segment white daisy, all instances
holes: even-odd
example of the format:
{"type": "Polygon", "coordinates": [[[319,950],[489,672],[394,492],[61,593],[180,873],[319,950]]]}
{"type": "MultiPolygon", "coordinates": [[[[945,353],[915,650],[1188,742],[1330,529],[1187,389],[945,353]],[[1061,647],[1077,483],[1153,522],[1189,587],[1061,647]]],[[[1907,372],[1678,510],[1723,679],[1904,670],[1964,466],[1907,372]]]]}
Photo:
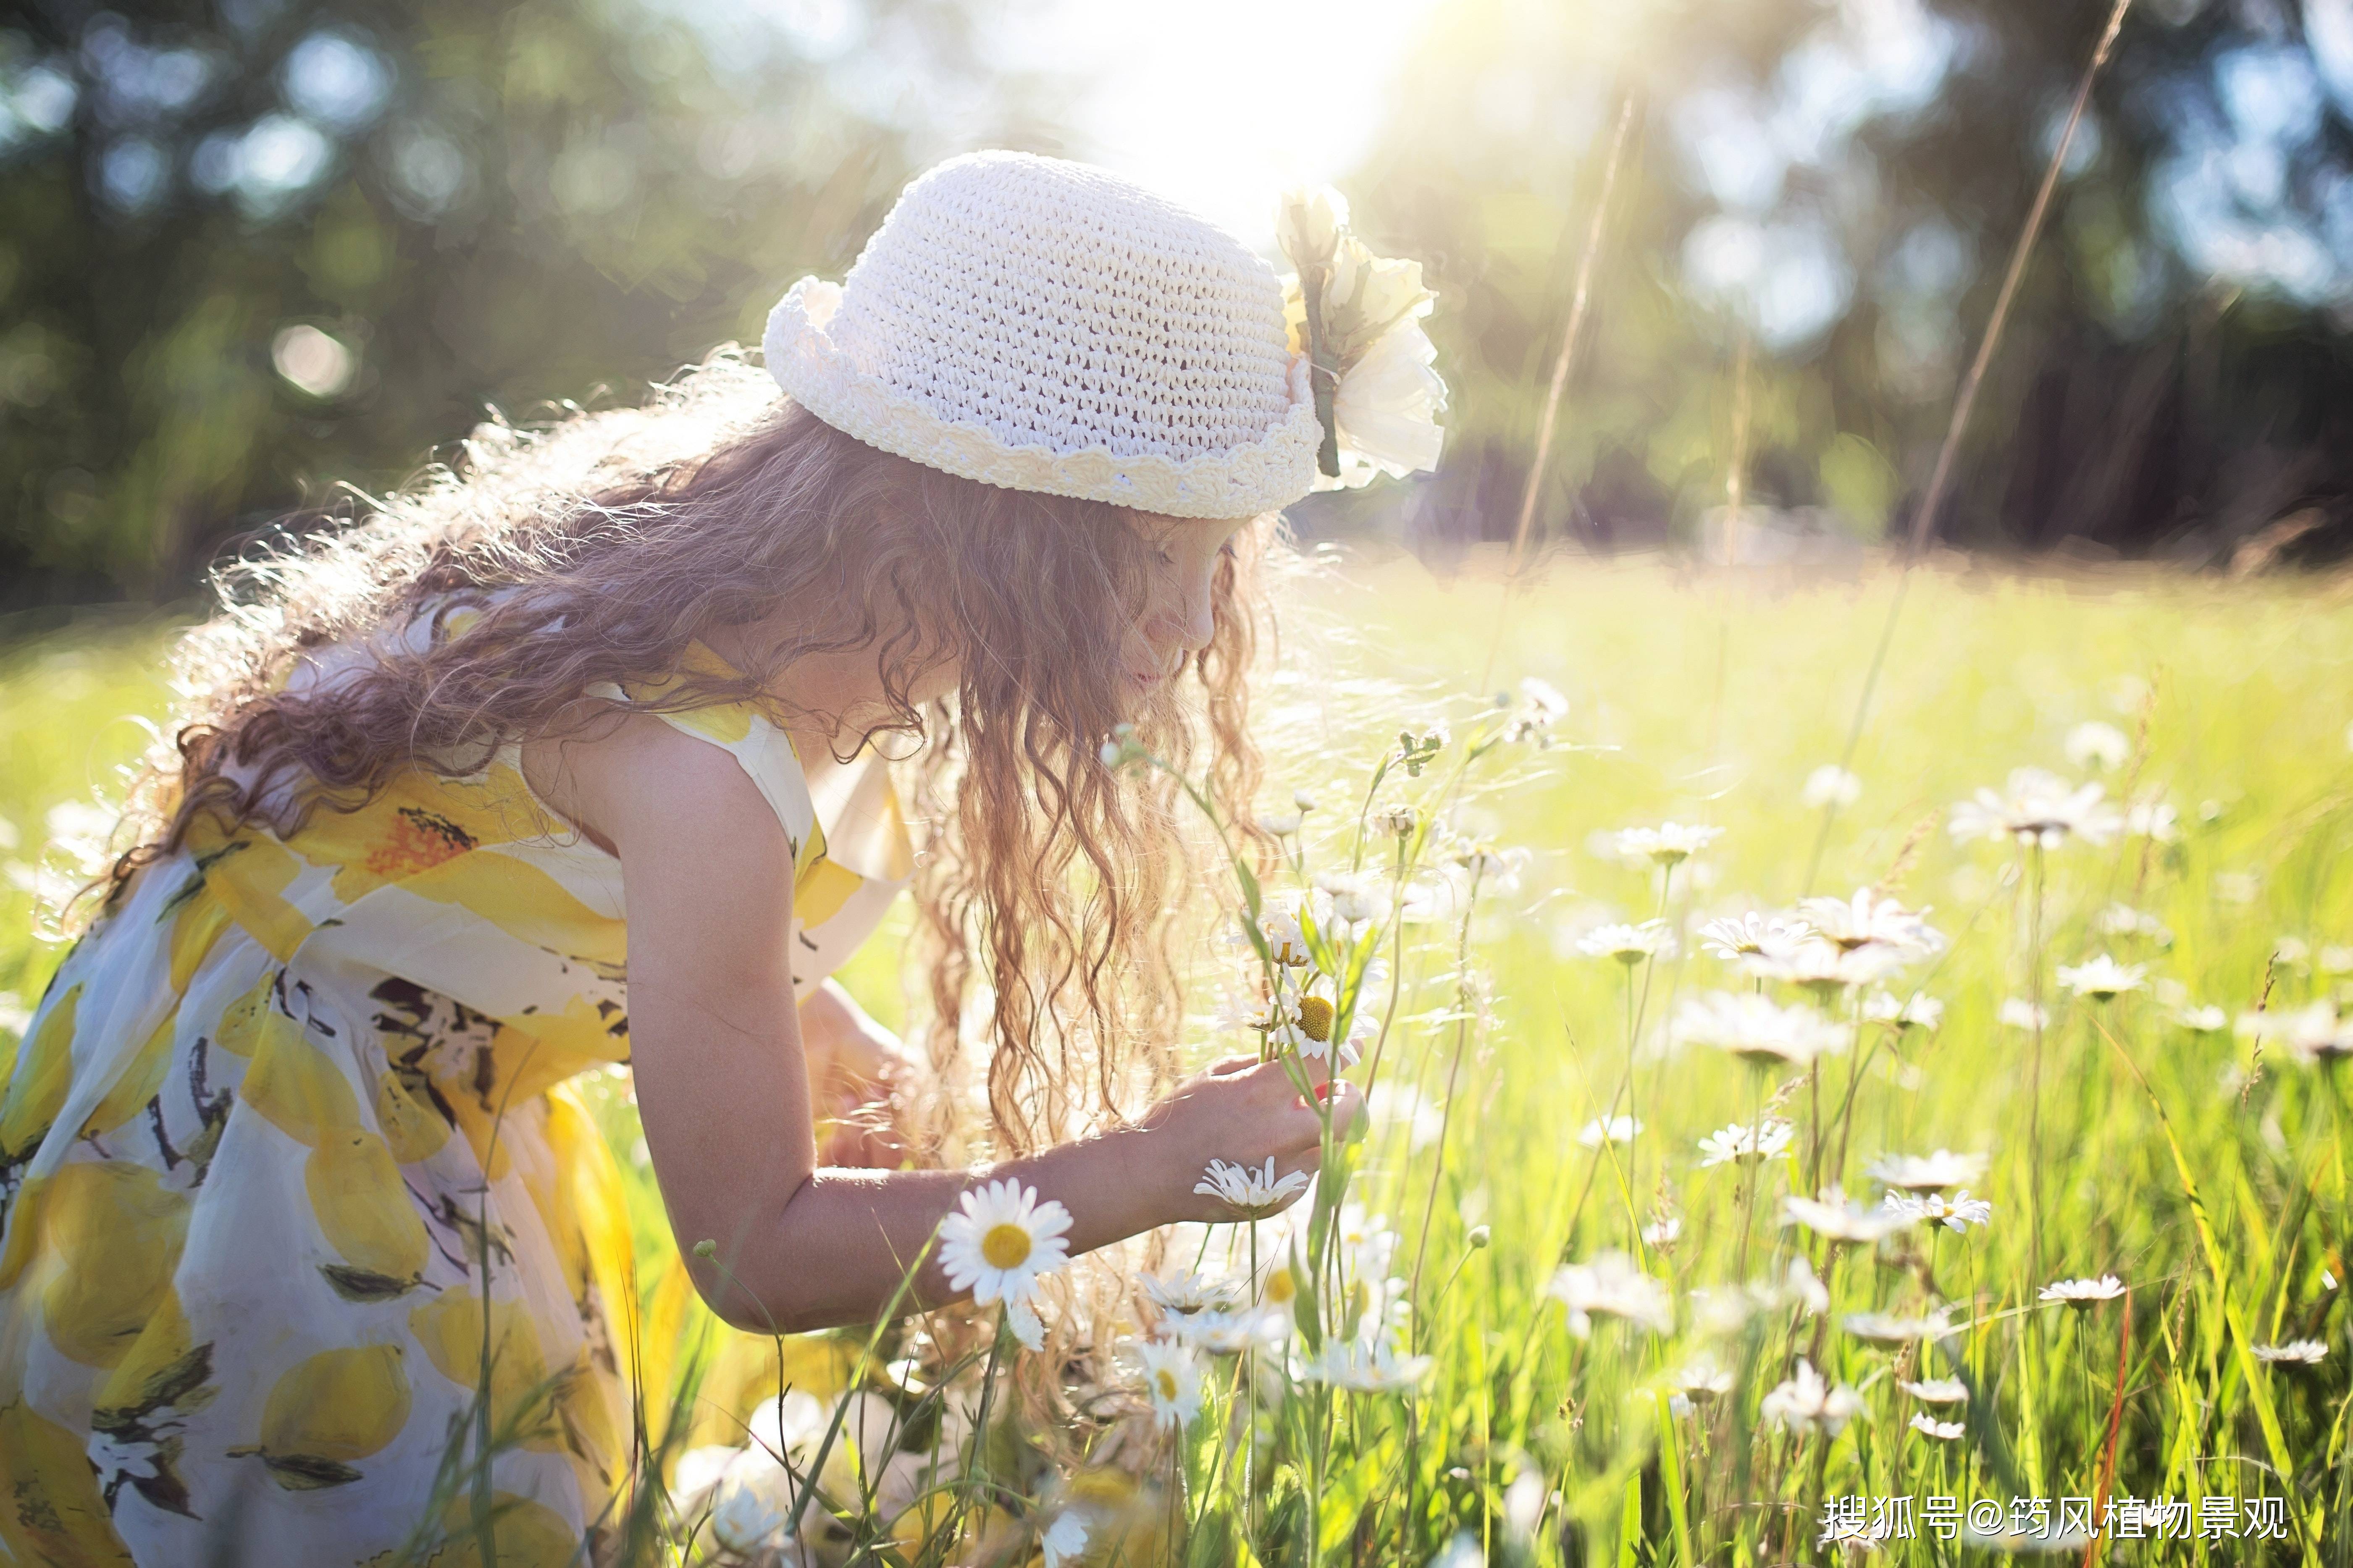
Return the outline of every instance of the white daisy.
{"type": "Polygon", "coordinates": [[[1142,1365],[1144,1385],[1157,1426],[1182,1430],[1199,1414],[1201,1399],[1200,1375],[1198,1363],[1185,1347],[1169,1340],[1152,1340],[1140,1342],[1136,1348],[1142,1365]]]}
{"type": "Polygon", "coordinates": [[[1563,1303],[1569,1330],[1580,1339],[1589,1337],[1595,1314],[1620,1317],[1659,1334],[1673,1331],[1673,1299],[1665,1285],[1644,1272],[1623,1252],[1609,1251],[1598,1255],[1590,1263],[1564,1265],[1554,1275],[1546,1292],[1563,1303]]]}
{"type": "Polygon", "coordinates": [[[2094,927],[2104,935],[2146,939],[2161,947],[2171,945],[2175,934],[2154,914],[2140,910],[2120,901],[2112,903],[2094,919],[2094,927]]]}
{"type": "Polygon", "coordinates": [[[1714,919],[1701,927],[1699,934],[1707,952],[1728,962],[1736,962],[1757,955],[1783,958],[1815,933],[1804,921],[1782,915],[1750,911],[1740,916],[1714,919]]]}
{"type": "Polygon", "coordinates": [[[1799,911],[1820,936],[1842,949],[1850,950],[1874,943],[1917,954],[1933,954],[1947,945],[1943,934],[1925,922],[1926,910],[1912,911],[1892,898],[1884,898],[1867,886],[1857,890],[1850,900],[1831,897],[1810,898],[1801,901],[1799,911]]]}
{"type": "Polygon", "coordinates": [[[2182,1027],[2195,1033],[2218,1033],[2229,1027],[2229,1017],[2224,1009],[2217,1005],[2185,1005],[2176,1012],[2176,1020],[2182,1027]]]}
{"type": "Polygon", "coordinates": [[[2275,1042],[2284,1047],[2298,1061],[2308,1063],[2331,1060],[2353,1053],[2353,1020],[2341,1019],[2334,1003],[2325,998],[2287,1012],[2266,1010],[2242,1015],[2237,1023],[2237,1033],[2267,1045],[2275,1042]]]}
{"type": "Polygon", "coordinates": [[[1086,1516],[1076,1510],[1064,1510],[1040,1534],[1039,1541],[1044,1568],[1063,1568],[1064,1564],[1072,1563],[1085,1552],[1091,1532],[1086,1516]]]}
{"type": "Polygon", "coordinates": [[[1258,922],[1258,929],[1274,963],[1284,967],[1301,967],[1310,963],[1310,955],[1296,911],[1281,902],[1270,900],[1262,905],[1258,922]]]}
{"type": "Polygon", "coordinates": [[[1897,1387],[1923,1404],[1938,1405],[1965,1405],[1969,1397],[1968,1385],[1957,1378],[1924,1380],[1914,1382],[1898,1380],[1897,1387]]]}
{"type": "Polygon", "coordinates": [[[1809,809],[1820,809],[1832,805],[1843,807],[1854,804],[1862,794],[1862,782],[1856,774],[1834,763],[1818,766],[1809,773],[1800,792],[1800,805],[1809,809]]]}
{"type": "Polygon", "coordinates": [[[1000,1300],[1028,1302],[1040,1276],[1061,1268],[1068,1259],[1065,1234],[1072,1224],[1070,1213],[1060,1201],[1039,1202],[1036,1189],[1007,1178],[963,1193],[958,1208],[940,1222],[940,1265],[955,1289],[971,1289],[976,1304],[987,1305],[1000,1300]]]}
{"type": "Polygon", "coordinates": [[[1965,1233],[1969,1225],[1989,1226],[1992,1206],[1989,1201],[1970,1198],[1965,1187],[1949,1198],[1934,1192],[1919,1195],[1894,1191],[1886,1194],[1883,1206],[1915,1222],[1940,1223],[1957,1233],[1965,1233]]]}
{"type": "Polygon", "coordinates": [[[2028,999],[2012,997],[2004,1001],[1998,1011],[1998,1021],[2004,1026],[2030,1031],[2049,1026],[2050,1019],[2049,1010],[2038,1006],[2028,999]]]}
{"type": "Polygon", "coordinates": [[[1795,1377],[1783,1381],[1765,1395],[1758,1413],[1765,1424],[1802,1435],[1818,1429],[1835,1436],[1852,1418],[1868,1414],[1861,1394],[1847,1385],[1830,1386],[1807,1359],[1799,1359],[1795,1377]]]}
{"type": "Polygon", "coordinates": [[[2146,966],[2120,964],[2105,953],[2078,965],[2058,965],[2055,972],[2058,981],[2077,994],[2105,1002],[2121,994],[2141,988],[2146,979],[2146,966]]]}
{"type": "Polygon", "coordinates": [[[2070,763],[2076,768],[2098,771],[2111,771],[2123,766],[2131,756],[2131,742],[2122,731],[2102,721],[2088,721],[2073,726],[2065,738],[2063,751],[2070,763]]]}
{"type": "Polygon", "coordinates": [[[1400,838],[1409,837],[1419,824],[1419,812],[1409,804],[1398,804],[1374,813],[1369,820],[1377,831],[1400,838]]]}
{"type": "Polygon", "coordinates": [[[1388,1342],[1368,1343],[1335,1338],[1326,1340],[1316,1355],[1303,1360],[1296,1373],[1301,1381],[1367,1393],[1385,1394],[1411,1392],[1428,1379],[1435,1360],[1427,1355],[1401,1355],[1388,1342]]]}
{"type": "Polygon", "coordinates": [[[1261,1218],[1282,1206],[1309,1184],[1307,1173],[1295,1171],[1276,1178],[1274,1159],[1269,1156],[1262,1173],[1242,1164],[1213,1160],[1193,1190],[1196,1194],[1217,1198],[1240,1217],[1261,1218]]]}
{"type": "Polygon", "coordinates": [[[2133,837],[2145,837],[2160,844],[2171,844],[2179,841],[2181,834],[2178,811],[2173,805],[2157,798],[2143,798],[2133,802],[2127,806],[2125,821],[2125,831],[2133,837]]]}
{"type": "Polygon", "coordinates": [[[1029,1298],[1008,1298],[1005,1307],[1005,1325],[1018,1342],[1026,1349],[1036,1352],[1043,1349],[1044,1336],[1043,1323],[1036,1310],[1034,1300],[1029,1298]]]}
{"type": "Polygon", "coordinates": [[[1736,1381],[1733,1373],[1720,1368],[1711,1357],[1702,1354],[1683,1365],[1673,1374],[1672,1381],[1679,1390],[1694,1398],[1709,1398],[1719,1397],[1731,1392],[1736,1381]]]}
{"type": "Polygon", "coordinates": [[[1781,1225],[1802,1225],[1837,1244],[1870,1244],[1910,1227],[1915,1222],[1908,1216],[1883,1209],[1873,1210],[1848,1205],[1837,1188],[1826,1190],[1819,1200],[1792,1194],[1782,1198],[1781,1225]]]}
{"type": "Polygon", "coordinates": [[[1642,1130],[1643,1124],[1634,1117],[1622,1115],[1610,1118],[1606,1121],[1598,1118],[1589,1121],[1577,1134],[1577,1142],[1585,1148],[1598,1150],[1605,1143],[1630,1143],[1642,1130]]]}
{"type": "Polygon", "coordinates": [[[1181,1314],[1229,1310],[1242,1298],[1242,1281],[1228,1277],[1189,1272],[1173,1276],[1145,1274],[1139,1281],[1147,1299],[1163,1312],[1181,1314]]]}
{"type": "Polygon", "coordinates": [[[1391,905],[1387,889],[1379,879],[1367,873],[1326,872],[1317,875],[1314,885],[1328,897],[1331,919],[1341,925],[1354,926],[1376,923],[1386,918],[1391,905]]]}
{"type": "Polygon", "coordinates": [[[1520,874],[1531,861],[1532,852],[1521,846],[1501,850],[1476,844],[1460,848],[1454,857],[1455,863],[1474,878],[1482,889],[1491,892],[1506,893],[1518,891],[1520,874]]]}
{"type": "Polygon", "coordinates": [[[1661,867],[1672,867],[1710,846],[1724,831],[1721,827],[1667,822],[1655,828],[1625,829],[1617,835],[1616,847],[1620,856],[1629,860],[1646,858],[1661,867]]]}
{"type": "Polygon", "coordinates": [[[1787,1153],[1796,1131],[1792,1123],[1769,1117],[1757,1125],[1734,1124],[1698,1141],[1702,1169],[1742,1160],[1778,1158],[1787,1153]]]}
{"type": "Polygon", "coordinates": [[[1671,1249],[1682,1236],[1683,1225],[1680,1216],[1669,1215],[1644,1226],[1640,1232],[1644,1246],[1656,1249],[1671,1249]]]}
{"type": "Polygon", "coordinates": [[[1662,921],[1651,920],[1636,926],[1623,923],[1605,925],[1587,933],[1577,942],[1579,951],[1588,956],[1612,959],[1630,966],[1653,957],[1672,958],[1677,950],[1673,935],[1662,921]]]}
{"type": "Polygon", "coordinates": [[[1874,943],[1849,949],[1818,937],[1799,943],[1785,952],[1755,954],[1743,961],[1742,968],[1757,977],[1806,989],[1826,1003],[1835,1002],[1848,989],[1877,984],[1909,963],[1920,950],[1874,943]]]}
{"type": "Polygon", "coordinates": [[[2063,1304],[2079,1309],[2086,1309],[2123,1295],[2125,1287],[2116,1276],[2106,1275],[2094,1279],[2087,1278],[2058,1280],[2042,1289],[2038,1297],[2042,1302],[2063,1304]]]}
{"type": "Polygon", "coordinates": [[[2278,1345],[2259,1345],[2252,1347],[2252,1353],[2259,1361],[2273,1364],[2316,1365],[2326,1358],[2327,1352],[2325,1342],[2310,1340],[2299,1340],[2278,1345]]]}
{"type": "Polygon", "coordinates": [[[1950,1442],[1957,1440],[1966,1435],[1966,1424],[1962,1422],[1939,1422],[1924,1412],[1915,1412],[1908,1422],[1909,1427],[1936,1440],[1950,1442]]]}
{"type": "Polygon", "coordinates": [[[2097,783],[2073,786],[2041,769],[2023,768],[2011,772],[2001,792],[1981,787],[1970,800],[1955,804],[1948,816],[1947,827],[1956,841],[1986,840],[2032,843],[2047,849],[2058,847],[2073,837],[2098,846],[2115,836],[2124,824],[2120,814],[2104,800],[2105,791],[2097,783]]]}
{"type": "Polygon", "coordinates": [[[1239,1354],[1249,1349],[1279,1343],[1291,1330],[1291,1317],[1283,1310],[1254,1308],[1230,1311],[1201,1310],[1163,1325],[1176,1341],[1218,1354],[1239,1354]]]}
{"type": "Polygon", "coordinates": [[[1900,1343],[1947,1338],[1957,1331],[1942,1312],[1915,1318],[1900,1318],[1887,1312],[1850,1313],[1842,1321],[1847,1333],[1873,1342],[1900,1343]]]}
{"type": "Polygon", "coordinates": [[[1868,1173],[1886,1185],[1915,1191],[1934,1190],[1981,1178],[1988,1165],[1987,1155],[1961,1153],[1940,1148],[1928,1156],[1886,1155],[1868,1166],[1868,1173]]]}
{"type": "Polygon", "coordinates": [[[1845,1051],[1852,1037],[1846,1026],[1825,1018],[1803,1003],[1784,1007],[1757,994],[1712,992],[1688,997],[1679,1005],[1670,1032],[1680,1043],[1706,1045],[1758,1066],[1809,1066],[1820,1056],[1845,1051]]]}
{"type": "Polygon", "coordinates": [[[1863,1016],[1869,1021],[1893,1024],[1899,1029],[1918,1029],[1933,1032],[1940,1026],[1946,1005],[1939,1000],[1920,993],[1901,998],[1883,989],[1866,996],[1863,1005],[1863,1016]]]}

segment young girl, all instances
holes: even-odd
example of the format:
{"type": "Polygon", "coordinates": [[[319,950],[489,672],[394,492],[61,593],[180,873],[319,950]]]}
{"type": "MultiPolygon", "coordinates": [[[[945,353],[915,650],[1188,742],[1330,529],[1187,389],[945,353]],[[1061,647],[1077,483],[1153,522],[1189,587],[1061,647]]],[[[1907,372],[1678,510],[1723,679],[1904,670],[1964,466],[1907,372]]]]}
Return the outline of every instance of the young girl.
{"type": "MultiPolygon", "coordinates": [[[[576,416],[537,438],[493,430],[448,475],[242,576],[243,595],[186,645],[190,702],[143,830],[0,1077],[0,1556],[22,1564],[386,1563],[436,1530],[437,1474],[470,1420],[513,1437],[493,1462],[500,1561],[556,1565],[600,1546],[629,1463],[629,1237],[612,1161],[565,1079],[628,1062],[652,1163],[694,1283],[729,1322],[772,1332],[872,1321],[966,1188],[1008,1176],[1068,1206],[1073,1253],[1218,1209],[1193,1188],[1211,1158],[1313,1169],[1322,1124],[1280,1065],[1229,1060],[1170,1091],[1177,994],[1168,922],[1190,879],[1167,789],[1098,756],[1118,724],[1243,807],[1259,772],[1243,724],[1270,514],[1310,489],[1327,429],[1266,264],[1211,226],[1094,169],[989,153],[942,164],[911,185],[840,288],[805,279],[775,310],[760,373],[720,356],[636,411],[576,416]],[[911,881],[931,948],[929,1072],[952,1080],[966,1040],[980,1039],[996,1161],[977,1170],[900,1168],[941,1142],[909,1115],[897,1046],[828,979],[911,881]],[[920,742],[924,856],[913,856],[886,760],[920,742]]],[[[930,1266],[905,1308],[955,1297],[930,1266]]]]}

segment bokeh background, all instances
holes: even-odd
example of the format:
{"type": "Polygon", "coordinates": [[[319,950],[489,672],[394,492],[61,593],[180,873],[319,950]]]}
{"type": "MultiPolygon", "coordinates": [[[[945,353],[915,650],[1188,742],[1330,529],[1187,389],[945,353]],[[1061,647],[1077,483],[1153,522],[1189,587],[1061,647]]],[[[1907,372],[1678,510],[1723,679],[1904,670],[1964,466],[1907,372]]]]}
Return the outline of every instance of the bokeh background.
{"type": "MultiPolygon", "coordinates": [[[[1441,299],[1430,327],[1455,389],[1448,462],[1433,479],[1299,509],[1303,533],[1391,537],[1440,564],[1510,533],[1615,114],[1630,100],[1632,124],[1579,363],[1535,521],[1541,541],[1600,552],[1701,549],[1725,497],[1736,404],[1747,430],[1742,470],[1767,548],[1802,560],[1852,554],[1906,525],[2105,5],[2073,0],[1198,0],[1177,5],[1056,0],[221,0],[101,8],[75,0],[12,0],[0,14],[0,605],[26,630],[76,603],[182,600],[220,551],[302,509],[396,484],[494,408],[528,419],[554,403],[623,400],[724,340],[753,341],[772,298],[804,271],[839,276],[910,173],[955,151],[1001,144],[1102,160],[1172,191],[1264,247],[1283,184],[1337,183],[1376,250],[1424,258],[1441,299]]],[[[2329,561],[2352,541],[2353,0],[2137,0],[2094,95],[1936,528],[1969,549],[2158,557],[2214,571],[2329,561]]]]}

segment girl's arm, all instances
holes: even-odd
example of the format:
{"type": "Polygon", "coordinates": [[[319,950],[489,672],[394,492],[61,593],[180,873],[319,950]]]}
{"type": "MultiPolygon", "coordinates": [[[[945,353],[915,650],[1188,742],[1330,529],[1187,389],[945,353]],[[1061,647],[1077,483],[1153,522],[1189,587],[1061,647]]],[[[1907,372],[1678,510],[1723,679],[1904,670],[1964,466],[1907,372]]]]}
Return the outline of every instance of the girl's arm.
{"type": "MultiPolygon", "coordinates": [[[[1322,1125],[1278,1064],[1219,1063],[1133,1125],[978,1172],[864,1172],[819,1167],[791,973],[792,849],[767,804],[731,756],[650,718],[631,717],[607,738],[565,746],[550,799],[618,853],[629,917],[629,1016],[636,1089],[649,1149],[677,1238],[705,1300],[739,1328],[787,1332],[870,1321],[888,1306],[909,1266],[963,1190],[981,1181],[1012,1175],[1071,1210],[1070,1249],[1082,1253],[1176,1219],[1229,1217],[1190,1190],[1211,1158],[1276,1163],[1279,1171],[1314,1168],[1322,1125]],[[712,1260],[692,1255],[702,1240],[716,1244],[712,1260]]],[[[908,1308],[955,1299],[934,1262],[918,1276],[908,1308]]],[[[1335,1113],[1354,1114],[1354,1092],[1344,1086],[1335,1113]]]]}

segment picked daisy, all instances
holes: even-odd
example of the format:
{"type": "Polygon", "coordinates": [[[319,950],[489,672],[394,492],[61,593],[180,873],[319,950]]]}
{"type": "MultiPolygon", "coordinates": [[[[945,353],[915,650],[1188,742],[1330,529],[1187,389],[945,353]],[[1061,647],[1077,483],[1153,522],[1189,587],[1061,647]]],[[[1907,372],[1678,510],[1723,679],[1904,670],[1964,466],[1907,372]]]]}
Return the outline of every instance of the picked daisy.
{"type": "Polygon", "coordinates": [[[2121,964],[2105,953],[2078,965],[2059,965],[2055,971],[2058,981],[2076,994],[2101,1002],[2112,1000],[2118,994],[2143,987],[2146,976],[2146,966],[2121,964]]]}
{"type": "Polygon", "coordinates": [[[1703,1169],[1739,1161],[1777,1159],[1788,1153],[1796,1131],[1793,1123],[1768,1117],[1757,1125],[1734,1124],[1697,1141],[1703,1169]]]}
{"type": "Polygon", "coordinates": [[[1599,1149],[1605,1144],[1631,1143],[1643,1128],[1643,1123],[1630,1116],[1620,1115],[1606,1120],[1598,1118],[1589,1121],[1577,1135],[1577,1142],[1587,1149],[1599,1149]]]}
{"type": "Polygon", "coordinates": [[[1628,860],[1646,858],[1661,868],[1672,868],[1709,847],[1723,834],[1724,828],[1708,826],[1678,824],[1670,820],[1654,828],[1647,827],[1626,829],[1616,835],[1617,854],[1628,860]]]}
{"type": "Polygon", "coordinates": [[[1273,963],[1283,967],[1304,967],[1312,961],[1299,919],[1293,910],[1279,902],[1270,900],[1262,905],[1257,924],[1273,963]]]}
{"type": "Polygon", "coordinates": [[[2252,1347],[2252,1353],[2256,1359],[2268,1364],[2304,1365],[2317,1365],[2326,1358],[2327,1352],[2325,1342],[2312,1340],[2299,1340],[2278,1345],[2259,1345],[2252,1347]]]}
{"type": "Polygon", "coordinates": [[[1652,957],[1672,958],[1677,951],[1674,937],[1663,921],[1651,920],[1637,925],[1622,923],[1605,925],[1585,934],[1577,942],[1578,950],[1587,956],[1611,959],[1630,967],[1652,957]]]}
{"type": "Polygon", "coordinates": [[[958,1208],[940,1222],[940,1262],[952,1288],[971,1290],[976,1302],[985,1306],[1000,1300],[1027,1306],[1041,1276],[1060,1269],[1069,1261],[1065,1236],[1072,1222],[1069,1210],[1059,1201],[1039,1202],[1036,1189],[1007,1178],[963,1193],[958,1208]]]}
{"type": "Polygon", "coordinates": [[[1956,1233],[1965,1233],[1969,1226],[1989,1226],[1993,1207],[1988,1200],[1971,1198],[1965,1187],[1948,1198],[1938,1193],[1915,1194],[1901,1192],[1888,1192],[1883,1206],[1917,1223],[1942,1224],[1956,1233]]]}
{"type": "Polygon", "coordinates": [[[1886,1155],[1868,1167],[1868,1173],[1887,1186],[1915,1191],[1930,1191],[1979,1179],[1987,1169],[1988,1156],[1972,1153],[1960,1153],[1940,1148],[1926,1156],[1886,1155]]]}
{"type": "Polygon", "coordinates": [[[1956,841],[2012,841],[2052,850],[2074,837],[2093,845],[2105,844],[2123,827],[2122,815],[2105,801],[2105,789],[2095,782],[2075,786],[2041,769],[2024,768],[2012,771],[2001,791],[1980,787],[1970,800],[1957,803],[1948,814],[1947,829],[1956,841]]]}
{"type": "Polygon", "coordinates": [[[1967,1404],[1969,1396],[1968,1385],[1957,1378],[1923,1380],[1915,1382],[1897,1380],[1897,1387],[1920,1403],[1939,1405],[1967,1404]]]}
{"type": "Polygon", "coordinates": [[[1330,918],[1336,923],[1350,927],[1376,923],[1386,918],[1391,905],[1388,890],[1379,879],[1365,873],[1326,872],[1317,875],[1314,885],[1327,897],[1330,918]]]}
{"type": "Polygon", "coordinates": [[[1201,1399],[1200,1370],[1193,1355],[1182,1345],[1172,1341],[1155,1339],[1140,1342],[1136,1348],[1142,1365],[1144,1385],[1157,1426],[1168,1428],[1183,1429],[1199,1414],[1201,1399]]]}
{"type": "Polygon", "coordinates": [[[1883,1208],[1875,1210],[1849,1205],[1837,1188],[1831,1188],[1817,1199],[1790,1194],[1782,1200],[1781,1225],[1801,1225],[1833,1242],[1842,1244],[1871,1244],[1908,1228],[1916,1222],[1909,1216],[1883,1208]]]}
{"type": "Polygon", "coordinates": [[[1936,1440],[1948,1442],[1957,1441],[1966,1435],[1967,1427],[1965,1422],[1941,1422],[1923,1412],[1915,1412],[1908,1424],[1910,1428],[1936,1440]]]}
{"type": "Polygon", "coordinates": [[[1807,1067],[1821,1056],[1845,1051],[1852,1038],[1848,1026],[1826,1018],[1803,1003],[1783,1006],[1754,993],[1710,992],[1688,997],[1678,1006],[1670,1034],[1680,1043],[1709,1046],[1758,1067],[1807,1067]]]}
{"type": "Polygon", "coordinates": [[[2066,1305],[2082,1310],[2120,1297],[2126,1289],[2118,1277],[2108,1275],[2095,1279],[2084,1278],[2058,1280],[2042,1289],[2038,1298],[2042,1302],[2066,1305]]]}
{"type": "Polygon", "coordinates": [[[1765,1424],[1802,1435],[1818,1430],[1834,1437],[1852,1418],[1868,1414],[1862,1398],[1852,1386],[1829,1384],[1808,1360],[1799,1359],[1794,1377],[1780,1383],[1765,1395],[1758,1412],[1765,1424]]]}
{"type": "Polygon", "coordinates": [[[1276,1178],[1274,1159],[1269,1156],[1262,1172],[1245,1165],[1214,1159],[1193,1190],[1196,1194],[1216,1198],[1241,1218],[1259,1219],[1285,1205],[1307,1186],[1310,1179],[1304,1172],[1294,1171],[1276,1178]]]}
{"type": "Polygon", "coordinates": [[[1546,1291],[1565,1306],[1569,1331],[1580,1339],[1589,1337],[1594,1315],[1620,1317],[1656,1333],[1672,1332],[1674,1324],[1672,1298],[1666,1285],[1642,1271],[1623,1251],[1602,1252],[1588,1263],[1564,1265],[1555,1274],[1546,1291]]]}

